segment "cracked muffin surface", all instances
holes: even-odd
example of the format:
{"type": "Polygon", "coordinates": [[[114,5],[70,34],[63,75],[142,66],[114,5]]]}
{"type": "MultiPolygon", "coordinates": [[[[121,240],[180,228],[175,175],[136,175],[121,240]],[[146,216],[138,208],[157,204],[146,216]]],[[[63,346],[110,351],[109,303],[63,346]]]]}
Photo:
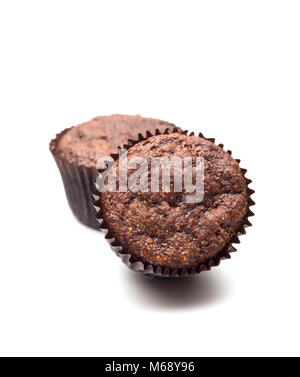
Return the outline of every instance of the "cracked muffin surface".
{"type": "Polygon", "coordinates": [[[109,116],[102,116],[96,117],[89,121],[73,127],[68,130],[61,138],[58,143],[56,150],[62,158],[70,162],[74,162],[78,165],[83,165],[87,167],[96,167],[97,160],[101,157],[116,153],[118,147],[121,147],[128,142],[128,139],[137,139],[139,133],[145,134],[147,130],[154,133],[157,128],[163,133],[167,128],[172,130],[176,125],[157,119],[147,118],[137,115],[133,116],[129,115],[122,115],[116,114],[109,116]]]}
{"type": "MultiPolygon", "coordinates": [[[[192,157],[193,161],[197,157],[202,157],[204,162],[204,196],[202,201],[198,203],[187,203],[185,199],[190,194],[183,188],[182,192],[174,192],[174,174],[171,175],[169,192],[116,192],[104,192],[100,194],[101,213],[110,234],[125,251],[131,254],[133,260],[157,266],[182,269],[195,267],[210,260],[218,255],[230,242],[242,224],[248,208],[248,197],[246,181],[237,162],[226,152],[212,142],[200,137],[175,133],[163,135],[156,135],[139,142],[128,149],[127,154],[128,159],[135,157],[147,158],[149,177],[152,157],[192,157]]],[[[118,169],[119,160],[115,163],[118,169]]],[[[128,177],[133,173],[130,169],[128,177]]]]}

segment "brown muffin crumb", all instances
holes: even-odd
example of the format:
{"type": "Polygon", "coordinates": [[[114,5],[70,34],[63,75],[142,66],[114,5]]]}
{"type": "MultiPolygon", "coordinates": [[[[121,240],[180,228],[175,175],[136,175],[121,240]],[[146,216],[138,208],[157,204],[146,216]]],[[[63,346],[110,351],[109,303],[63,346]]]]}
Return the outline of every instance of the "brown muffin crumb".
{"type": "Polygon", "coordinates": [[[158,129],[163,132],[167,128],[173,129],[175,126],[170,123],[156,119],[142,117],[138,115],[134,116],[126,115],[116,115],[107,116],[99,116],[89,121],[73,127],[66,132],[59,141],[56,151],[64,159],[71,163],[82,166],[91,167],[95,167],[98,159],[103,156],[109,155],[116,152],[117,148],[123,146],[130,139],[136,139],[139,133],[145,134],[147,131],[154,132],[158,129]]]}
{"type": "Polygon", "coordinates": [[[128,151],[128,158],[139,156],[147,158],[150,170],[150,157],[170,157],[174,155],[179,157],[198,156],[204,158],[204,198],[202,202],[189,204],[185,202],[186,192],[174,192],[174,177],[171,176],[171,192],[146,193],[142,192],[135,193],[129,192],[105,192],[100,195],[101,214],[110,234],[123,249],[125,253],[129,253],[134,261],[175,269],[193,268],[214,258],[229,244],[242,224],[247,212],[249,201],[246,181],[237,162],[226,152],[212,142],[200,137],[176,133],[172,134],[153,136],[130,147],[128,151]]]}

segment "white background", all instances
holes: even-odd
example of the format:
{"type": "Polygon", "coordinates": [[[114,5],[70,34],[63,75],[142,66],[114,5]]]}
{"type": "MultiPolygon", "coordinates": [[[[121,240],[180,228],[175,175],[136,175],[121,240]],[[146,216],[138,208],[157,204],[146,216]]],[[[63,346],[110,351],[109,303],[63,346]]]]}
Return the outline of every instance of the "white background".
{"type": "Polygon", "coordinates": [[[13,1],[3,0],[0,6],[0,128],[1,183],[0,286],[0,355],[199,356],[300,355],[299,286],[300,282],[299,209],[300,44],[300,1],[165,1],[13,1]],[[63,129],[98,115],[113,113],[139,114],[168,120],[191,131],[200,131],[231,149],[235,158],[240,158],[256,191],[253,224],[232,258],[213,270],[187,280],[173,281],[148,280],[130,271],[110,250],[102,234],[84,227],[73,217],[67,204],[59,172],[48,149],[49,140],[63,129]]]}

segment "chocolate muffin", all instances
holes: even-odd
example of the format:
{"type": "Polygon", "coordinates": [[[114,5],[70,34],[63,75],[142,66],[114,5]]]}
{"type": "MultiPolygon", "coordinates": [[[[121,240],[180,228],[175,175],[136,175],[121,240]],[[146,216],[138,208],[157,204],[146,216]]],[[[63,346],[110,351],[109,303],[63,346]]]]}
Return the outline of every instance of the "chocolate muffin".
{"type": "MultiPolygon", "coordinates": [[[[194,163],[196,157],[201,157],[204,164],[204,195],[201,201],[196,203],[188,203],[186,199],[190,193],[185,190],[184,185],[181,193],[174,190],[174,170],[170,177],[170,192],[150,192],[150,178],[147,192],[106,192],[98,193],[98,199],[95,205],[101,208],[98,214],[103,229],[107,229],[109,238],[114,246],[119,247],[120,255],[128,256],[130,266],[154,275],[191,274],[218,264],[221,258],[229,256],[229,252],[233,251],[232,242],[238,242],[237,234],[244,233],[244,224],[250,224],[247,217],[253,214],[249,209],[250,205],[254,204],[250,197],[252,191],[246,185],[251,181],[244,178],[244,172],[239,166],[238,160],[234,160],[229,153],[223,150],[221,146],[215,145],[213,141],[200,136],[188,135],[176,132],[171,134],[153,135],[130,146],[127,152],[128,161],[134,157],[140,157],[147,158],[148,169],[149,173],[151,169],[151,158],[156,157],[170,157],[175,156],[180,158],[191,157],[194,163]]],[[[128,170],[128,180],[134,171],[128,170]]],[[[116,159],[117,169],[121,160],[116,159]]]]}
{"type": "Polygon", "coordinates": [[[50,144],[50,149],[56,161],[60,171],[64,185],[69,204],[74,214],[82,223],[95,229],[99,229],[98,224],[95,218],[95,210],[92,203],[93,202],[92,193],[94,190],[94,181],[96,177],[96,168],[97,160],[101,157],[116,153],[119,146],[123,146],[129,139],[136,139],[138,133],[145,134],[147,130],[153,132],[157,129],[163,131],[169,128],[174,128],[173,124],[163,121],[155,119],[142,117],[138,115],[134,116],[124,115],[114,115],[110,116],[100,116],[95,118],[90,121],[65,130],[56,137],[50,144]]]}

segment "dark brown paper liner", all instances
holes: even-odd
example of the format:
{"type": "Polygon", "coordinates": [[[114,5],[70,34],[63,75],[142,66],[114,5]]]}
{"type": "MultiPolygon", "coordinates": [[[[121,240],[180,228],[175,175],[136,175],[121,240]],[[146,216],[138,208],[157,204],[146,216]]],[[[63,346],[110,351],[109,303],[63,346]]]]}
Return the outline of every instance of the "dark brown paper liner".
{"type": "MultiPolygon", "coordinates": [[[[236,248],[232,245],[240,243],[239,236],[246,233],[246,228],[252,225],[248,218],[255,215],[254,214],[249,207],[255,204],[251,197],[251,196],[255,191],[249,188],[249,185],[252,181],[245,176],[247,169],[240,168],[243,175],[246,181],[248,196],[249,196],[247,212],[239,229],[222,251],[212,258],[192,268],[176,269],[172,269],[168,267],[160,266],[156,266],[140,261],[134,260],[133,256],[125,250],[115,240],[115,239],[109,230],[109,226],[101,216],[101,209],[100,198],[101,194],[97,189],[93,194],[94,200],[95,198],[94,206],[97,212],[96,217],[99,224],[99,228],[105,233],[105,237],[113,250],[131,270],[140,272],[147,276],[165,278],[170,278],[190,276],[202,272],[200,271],[210,270],[211,267],[218,266],[223,259],[231,259],[230,253],[235,252],[236,248]]],[[[157,129],[154,135],[148,130],[145,138],[142,134],[138,134],[138,140],[129,140],[127,144],[122,147],[127,150],[132,146],[141,141],[145,140],[151,136],[163,134],[178,133],[187,135],[189,131],[182,131],[176,127],[170,133],[167,128],[165,132],[161,132],[157,129]]],[[[204,137],[200,132],[198,136],[214,143],[216,139],[204,137]]],[[[112,154],[111,156],[116,162],[119,157],[119,154],[112,154]]],[[[239,164],[241,164],[239,158],[234,160],[239,164]]],[[[232,156],[232,152],[228,149],[227,153],[232,156]]],[[[218,146],[223,149],[224,148],[223,144],[219,144],[218,146]]],[[[101,174],[105,169],[97,171],[101,174]]],[[[188,135],[193,136],[195,132],[193,132],[188,135]]]]}
{"type": "Polygon", "coordinates": [[[93,198],[92,194],[95,189],[94,182],[97,175],[97,170],[91,167],[79,166],[61,157],[57,150],[57,146],[61,137],[71,128],[69,128],[56,135],[56,138],[50,142],[50,150],[57,164],[62,178],[65,190],[69,205],[77,219],[82,223],[92,228],[99,230],[99,226],[95,217],[96,213],[95,209],[93,206],[93,198]]]}

